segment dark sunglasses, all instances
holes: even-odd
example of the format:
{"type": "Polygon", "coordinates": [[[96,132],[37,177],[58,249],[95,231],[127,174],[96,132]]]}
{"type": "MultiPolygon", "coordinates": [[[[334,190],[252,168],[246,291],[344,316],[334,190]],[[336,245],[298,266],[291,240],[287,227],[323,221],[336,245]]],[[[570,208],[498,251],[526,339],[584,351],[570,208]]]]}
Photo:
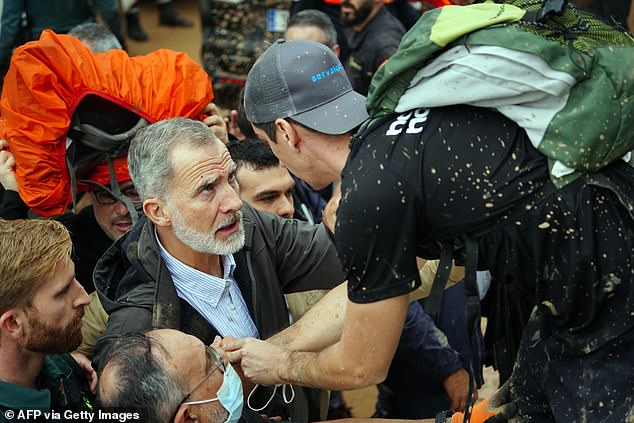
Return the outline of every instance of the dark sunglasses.
{"type": "MultiPolygon", "coordinates": [[[[109,191],[102,189],[96,189],[92,191],[98,203],[105,205],[111,205],[116,203],[119,201],[109,191]]],[[[129,198],[133,203],[140,203],[141,201],[140,197],[135,187],[131,186],[121,190],[122,194],[129,198]]]]}

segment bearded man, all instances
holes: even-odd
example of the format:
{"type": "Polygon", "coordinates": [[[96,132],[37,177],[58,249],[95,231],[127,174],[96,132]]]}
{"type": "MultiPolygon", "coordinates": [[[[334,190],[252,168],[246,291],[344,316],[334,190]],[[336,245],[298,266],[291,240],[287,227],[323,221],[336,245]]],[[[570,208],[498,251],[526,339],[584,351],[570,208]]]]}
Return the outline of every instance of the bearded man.
{"type": "Polygon", "coordinates": [[[90,301],[86,292],[74,277],[74,265],[71,259],[72,244],[68,231],[61,223],[50,220],[20,220],[8,221],[0,220],[0,317],[0,422],[17,418],[31,421],[52,411],[59,413],[68,410],[78,412],[91,410],[92,393],[85,372],[94,376],[89,363],[82,362],[81,367],[68,353],[78,347],[82,339],[81,325],[84,308],[90,301]]]}
{"type": "Polygon", "coordinates": [[[341,22],[344,27],[343,31],[348,47],[348,55],[344,62],[344,66],[354,90],[363,95],[367,95],[371,79],[380,66],[395,53],[405,32],[405,28],[397,18],[388,11],[384,4],[384,0],[342,0],[341,5],[341,22]]]}
{"type": "MultiPolygon", "coordinates": [[[[195,336],[208,345],[218,336],[267,338],[289,325],[288,313],[283,294],[316,289],[330,289],[343,282],[343,273],[328,232],[323,225],[311,225],[255,210],[240,200],[235,165],[224,145],[204,123],[182,118],[176,118],[155,123],[138,132],[131,144],[128,157],[130,175],[143,203],[144,218],[109,249],[96,266],[94,280],[101,302],[109,315],[108,328],[95,346],[94,360],[100,368],[114,337],[130,332],[161,328],[176,329],[195,336]]],[[[261,387],[252,394],[248,405],[269,415],[299,421],[319,419],[317,404],[310,403],[305,388],[296,388],[294,401],[287,388],[286,395],[261,387]]]]}

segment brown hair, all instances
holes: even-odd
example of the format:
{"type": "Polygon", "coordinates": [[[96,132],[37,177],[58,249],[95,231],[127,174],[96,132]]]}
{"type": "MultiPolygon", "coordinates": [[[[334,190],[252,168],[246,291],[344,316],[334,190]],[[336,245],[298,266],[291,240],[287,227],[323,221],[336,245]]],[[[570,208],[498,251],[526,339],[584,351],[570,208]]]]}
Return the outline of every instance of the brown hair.
{"type": "Polygon", "coordinates": [[[20,220],[6,221],[0,219],[0,315],[13,307],[30,307],[34,289],[48,277],[50,277],[58,264],[71,259],[72,243],[68,231],[61,223],[51,220],[20,220]]]}

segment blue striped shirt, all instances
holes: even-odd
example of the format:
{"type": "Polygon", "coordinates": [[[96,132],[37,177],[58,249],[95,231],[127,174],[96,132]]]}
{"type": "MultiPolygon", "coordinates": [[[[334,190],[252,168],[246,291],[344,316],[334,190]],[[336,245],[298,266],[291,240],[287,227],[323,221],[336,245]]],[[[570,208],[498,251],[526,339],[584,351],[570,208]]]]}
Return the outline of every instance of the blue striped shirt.
{"type": "Polygon", "coordinates": [[[160,249],[160,253],[171,275],[178,296],[187,302],[211,324],[223,337],[232,336],[237,338],[250,337],[259,338],[258,330],[251,317],[241,292],[238,287],[233,275],[236,265],[235,261],[232,255],[221,256],[224,275],[222,279],[200,271],[181,262],[170,254],[163,246],[155,233],[156,238],[160,249]]]}

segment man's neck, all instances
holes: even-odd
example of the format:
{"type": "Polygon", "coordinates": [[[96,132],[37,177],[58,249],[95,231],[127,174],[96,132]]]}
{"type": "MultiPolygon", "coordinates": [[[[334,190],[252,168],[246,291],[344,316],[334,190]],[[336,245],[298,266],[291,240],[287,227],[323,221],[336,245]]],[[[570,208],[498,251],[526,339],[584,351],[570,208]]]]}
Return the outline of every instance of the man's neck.
{"type": "Polygon", "coordinates": [[[184,244],[174,236],[173,232],[168,228],[157,227],[157,234],[160,241],[163,246],[172,257],[183,263],[204,273],[217,277],[222,278],[224,274],[222,262],[219,255],[198,252],[193,250],[184,244]]]}
{"type": "Polygon", "coordinates": [[[332,163],[331,165],[333,170],[336,174],[336,178],[335,182],[341,182],[341,175],[347,161],[348,157],[350,153],[350,140],[351,134],[349,133],[340,136],[337,141],[332,147],[332,163]]]}
{"type": "Polygon", "coordinates": [[[7,340],[3,340],[0,350],[0,381],[7,383],[35,389],[38,388],[38,379],[43,365],[43,361],[45,354],[41,353],[25,352],[16,345],[7,340]]]}
{"type": "Polygon", "coordinates": [[[350,134],[344,134],[340,135],[337,135],[336,138],[327,140],[327,145],[321,147],[318,147],[316,153],[321,155],[321,157],[317,156],[324,164],[324,175],[333,182],[340,182],[342,172],[350,152],[350,134]]]}
{"type": "Polygon", "coordinates": [[[350,133],[324,137],[324,134],[312,131],[307,131],[304,136],[307,141],[304,145],[314,162],[320,164],[319,168],[321,176],[329,181],[327,183],[337,182],[341,182],[341,173],[344,167],[348,157],[350,149],[350,133]]]}
{"type": "Polygon", "coordinates": [[[381,4],[377,5],[376,2],[369,16],[363,21],[354,25],[352,25],[352,29],[356,32],[362,32],[366,27],[372,20],[381,9],[384,6],[381,4]]]}

